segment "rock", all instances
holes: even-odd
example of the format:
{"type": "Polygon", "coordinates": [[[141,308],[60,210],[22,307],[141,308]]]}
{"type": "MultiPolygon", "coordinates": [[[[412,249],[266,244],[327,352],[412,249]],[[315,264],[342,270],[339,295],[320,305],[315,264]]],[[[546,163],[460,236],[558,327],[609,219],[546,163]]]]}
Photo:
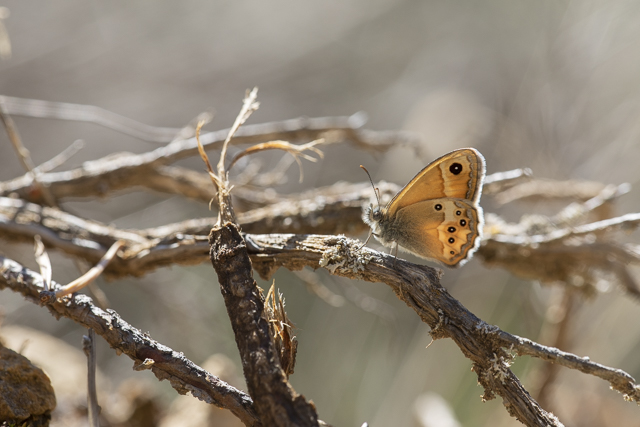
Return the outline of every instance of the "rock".
{"type": "Polygon", "coordinates": [[[28,425],[34,425],[43,426],[48,425],[51,413],[56,406],[56,400],[50,379],[44,372],[25,357],[8,348],[0,346],[0,420],[20,424],[29,419],[28,425]]]}

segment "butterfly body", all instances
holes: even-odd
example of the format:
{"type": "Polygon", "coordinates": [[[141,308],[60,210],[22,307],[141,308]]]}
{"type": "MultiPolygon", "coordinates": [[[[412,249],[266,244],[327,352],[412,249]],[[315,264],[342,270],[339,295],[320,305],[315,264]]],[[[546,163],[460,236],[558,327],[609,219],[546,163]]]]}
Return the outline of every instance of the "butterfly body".
{"type": "Polygon", "coordinates": [[[391,247],[395,245],[422,258],[438,261],[452,267],[462,265],[473,253],[479,245],[483,219],[482,210],[478,204],[485,172],[485,162],[481,154],[475,149],[468,148],[453,151],[434,161],[417,174],[389,203],[386,207],[376,207],[370,206],[364,211],[363,219],[371,228],[374,236],[384,245],[391,247]]]}

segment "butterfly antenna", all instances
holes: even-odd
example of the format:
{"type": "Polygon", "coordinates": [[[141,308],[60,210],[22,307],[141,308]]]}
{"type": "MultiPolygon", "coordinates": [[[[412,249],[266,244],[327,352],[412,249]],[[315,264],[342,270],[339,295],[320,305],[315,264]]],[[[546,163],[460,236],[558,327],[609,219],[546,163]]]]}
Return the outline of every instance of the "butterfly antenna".
{"type": "Polygon", "coordinates": [[[374,188],[374,192],[376,196],[378,204],[379,207],[380,205],[380,197],[379,190],[374,184],[370,174],[366,168],[362,165],[359,166],[367,173],[367,174],[371,183],[373,188],[374,188]]]}

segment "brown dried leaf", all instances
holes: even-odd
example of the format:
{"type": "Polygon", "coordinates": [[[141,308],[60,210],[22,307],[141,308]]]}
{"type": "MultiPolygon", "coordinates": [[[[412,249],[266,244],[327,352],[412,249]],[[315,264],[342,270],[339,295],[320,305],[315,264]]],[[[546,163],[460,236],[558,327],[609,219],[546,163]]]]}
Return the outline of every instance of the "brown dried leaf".
{"type": "Polygon", "coordinates": [[[282,295],[275,290],[275,279],[268,292],[265,302],[265,308],[264,312],[273,336],[280,361],[281,366],[288,378],[293,373],[295,365],[295,358],[297,350],[297,342],[296,338],[292,333],[292,324],[284,309],[284,300],[282,295]]]}

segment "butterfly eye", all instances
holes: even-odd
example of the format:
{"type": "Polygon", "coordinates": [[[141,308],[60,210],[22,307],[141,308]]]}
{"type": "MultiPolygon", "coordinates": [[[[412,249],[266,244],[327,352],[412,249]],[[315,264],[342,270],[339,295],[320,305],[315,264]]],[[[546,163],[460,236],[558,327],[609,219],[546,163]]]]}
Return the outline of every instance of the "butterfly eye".
{"type": "Polygon", "coordinates": [[[464,227],[465,225],[466,227],[467,222],[466,224],[466,220],[462,219],[461,221],[460,219],[460,225],[464,227]]]}
{"type": "Polygon", "coordinates": [[[441,204],[437,204],[434,206],[435,210],[439,211],[442,210],[442,206],[441,204]]]}
{"type": "Polygon", "coordinates": [[[451,236],[448,240],[449,243],[451,244],[455,243],[455,239],[452,237],[451,236]]]}
{"type": "Polygon", "coordinates": [[[454,233],[456,230],[456,228],[451,226],[451,227],[448,228],[448,230],[450,233],[454,233]]]}
{"type": "Polygon", "coordinates": [[[372,217],[374,221],[380,221],[382,218],[382,214],[379,208],[375,208],[372,213],[372,217]]]}
{"type": "Polygon", "coordinates": [[[457,175],[461,173],[463,168],[461,164],[456,162],[456,163],[451,164],[449,168],[450,172],[454,174],[455,175],[457,175]]]}

